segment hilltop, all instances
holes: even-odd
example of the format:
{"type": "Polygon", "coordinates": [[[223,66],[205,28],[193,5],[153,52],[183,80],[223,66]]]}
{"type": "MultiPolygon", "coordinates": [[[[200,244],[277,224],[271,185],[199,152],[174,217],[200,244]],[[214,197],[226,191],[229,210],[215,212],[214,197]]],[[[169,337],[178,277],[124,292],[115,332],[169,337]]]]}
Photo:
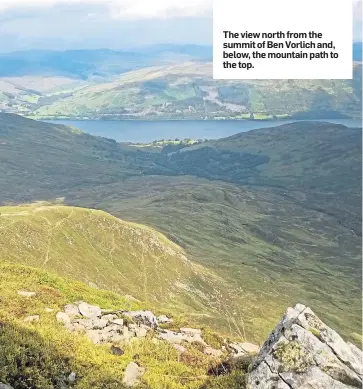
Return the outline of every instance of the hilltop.
{"type": "Polygon", "coordinates": [[[46,118],[61,118],[146,119],[164,118],[173,119],[235,118],[244,119],[272,119],[289,117],[298,118],[329,118],[360,117],[360,105],[361,65],[354,65],[354,80],[252,80],[216,81],[212,79],[212,63],[187,62],[174,65],[142,69],[123,74],[110,82],[100,83],[82,89],[48,104],[39,102],[40,107],[33,109],[32,116],[46,118]]]}
{"type": "Polygon", "coordinates": [[[171,155],[168,148],[157,153],[123,148],[114,141],[88,135],[67,127],[40,123],[12,115],[2,114],[0,127],[2,168],[0,172],[0,201],[17,203],[63,198],[64,204],[103,210],[122,219],[155,228],[183,249],[187,258],[218,277],[203,285],[198,278],[194,281],[212,303],[205,307],[202,294],[199,307],[209,314],[198,319],[222,330],[246,333],[245,338],[258,341],[264,338],[287,306],[297,301],[312,306],[327,323],[334,326],[352,340],[361,333],[361,280],[358,271],[361,267],[360,212],[360,183],[358,169],[361,164],[361,130],[327,123],[296,123],[270,129],[256,130],[230,138],[186,146],[171,155]],[[213,285],[215,292],[212,299],[209,292],[213,285]],[[335,178],[344,177],[342,186],[335,178]]]}
{"type": "MultiPolygon", "coordinates": [[[[6,112],[20,113],[33,118],[44,119],[104,119],[108,120],[137,119],[149,120],[154,119],[240,119],[271,120],[284,118],[307,119],[361,118],[361,63],[354,63],[354,80],[235,80],[231,81],[213,80],[212,73],[212,63],[206,59],[202,49],[198,57],[198,50],[189,50],[189,54],[179,53],[177,57],[161,56],[161,50],[157,54],[145,54],[139,64],[134,63],[141,54],[135,54],[131,61],[127,58],[125,63],[126,69],[119,69],[118,63],[109,62],[116,54],[105,54],[107,58],[100,66],[100,73],[86,77],[72,76],[72,72],[43,72],[41,77],[36,73],[23,73],[0,78],[0,109],[6,112]]],[[[81,56],[81,60],[73,64],[72,60],[66,62],[70,66],[80,66],[83,71],[92,73],[94,65],[92,57],[89,64],[85,58],[92,54],[78,53],[52,53],[64,59],[81,56]]]]}

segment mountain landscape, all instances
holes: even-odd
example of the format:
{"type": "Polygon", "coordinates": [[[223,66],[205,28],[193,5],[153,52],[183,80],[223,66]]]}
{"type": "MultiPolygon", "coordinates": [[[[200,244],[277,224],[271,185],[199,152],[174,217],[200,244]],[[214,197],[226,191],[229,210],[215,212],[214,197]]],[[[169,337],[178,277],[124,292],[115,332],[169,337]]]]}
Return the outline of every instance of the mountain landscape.
{"type": "Polygon", "coordinates": [[[362,119],[362,78],[361,43],[353,44],[353,80],[212,80],[212,47],[198,44],[158,44],[125,50],[31,50],[0,54],[0,389],[294,389],[354,389],[362,386],[362,179],[362,129],[330,122],[334,119],[362,119]],[[57,124],[56,119],[112,121],[149,120],[182,120],[200,124],[204,120],[237,120],[271,121],[270,127],[244,131],[243,125],[234,135],[211,139],[176,138],[134,143],[95,136],[70,125],[57,124]],[[273,121],[291,119],[281,126],[273,121]]]}
{"type": "Polygon", "coordinates": [[[129,52],[106,50],[32,51],[0,54],[0,111],[20,114],[37,119],[101,119],[105,120],[136,119],[152,120],[157,119],[192,119],[197,120],[240,119],[271,120],[284,118],[309,119],[361,118],[361,96],[362,70],[358,43],[353,49],[356,60],[353,66],[354,80],[212,80],[212,52],[210,46],[186,45],[157,45],[129,52]]]}

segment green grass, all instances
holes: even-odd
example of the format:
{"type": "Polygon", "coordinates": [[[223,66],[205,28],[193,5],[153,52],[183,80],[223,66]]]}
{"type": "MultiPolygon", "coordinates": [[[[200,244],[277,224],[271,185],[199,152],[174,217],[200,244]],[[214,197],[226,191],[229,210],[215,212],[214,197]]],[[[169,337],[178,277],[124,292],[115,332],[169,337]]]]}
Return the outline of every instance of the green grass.
{"type": "Polygon", "coordinates": [[[122,380],[126,366],[138,355],[137,361],[145,368],[146,372],[138,388],[159,389],[198,389],[207,381],[216,388],[222,380],[227,380],[236,386],[237,380],[243,383],[237,388],[243,388],[244,372],[235,372],[227,376],[218,378],[208,377],[208,371],[219,363],[215,360],[205,355],[192,345],[187,345],[187,351],[181,358],[171,345],[163,341],[153,342],[150,337],[127,345],[121,345],[124,351],[122,356],[113,356],[109,345],[94,346],[85,335],[70,333],[55,319],[56,312],[62,309],[65,304],[78,300],[82,300],[105,308],[116,309],[139,309],[143,307],[130,300],[110,292],[92,288],[83,283],[73,281],[68,278],[61,278],[39,269],[18,265],[9,264],[2,261],[0,265],[1,278],[0,291],[2,307],[0,313],[0,340],[2,347],[0,358],[0,382],[5,382],[17,389],[59,389],[63,387],[66,377],[72,372],[76,373],[76,380],[72,387],[78,389],[87,389],[91,387],[109,389],[123,388],[122,380]],[[40,314],[40,321],[34,324],[22,322],[25,317],[33,314],[40,314]],[[36,292],[36,296],[27,299],[17,294],[17,290],[28,290],[36,292]],[[45,308],[53,308],[53,312],[45,312],[45,308]]]}
{"type": "MultiPolygon", "coordinates": [[[[142,288],[143,280],[142,251],[138,245],[136,261],[142,273],[131,273],[129,254],[125,257],[128,280],[118,284],[110,262],[110,250],[118,235],[104,226],[118,224],[108,218],[84,218],[81,225],[89,221],[96,222],[92,228],[89,223],[82,232],[73,219],[70,225],[64,224],[54,237],[55,268],[61,260],[61,249],[57,250],[57,243],[64,245],[67,256],[72,257],[72,247],[66,240],[76,232],[84,250],[77,252],[75,274],[91,275],[94,282],[125,292],[123,287],[134,288],[139,295],[167,302],[168,309],[180,312],[191,323],[211,327],[232,336],[254,342],[262,342],[279,320],[286,307],[301,302],[312,307],[329,325],[351,340],[361,333],[361,285],[360,198],[361,130],[323,123],[297,123],[276,128],[258,130],[228,138],[190,146],[182,153],[169,157],[163,153],[150,153],[145,150],[120,147],[113,141],[76,132],[67,127],[39,123],[10,115],[0,115],[0,201],[14,203],[64,198],[65,204],[101,209],[120,218],[155,228],[181,247],[188,259],[199,266],[194,273],[184,266],[179,281],[174,271],[164,290],[170,292],[163,300],[160,296],[163,289],[156,285],[168,271],[150,262],[150,269],[154,278],[148,278],[149,288],[142,288]],[[101,270],[98,274],[87,267],[85,262],[95,260],[101,270]],[[102,240],[96,239],[99,225],[102,240]]],[[[42,264],[51,230],[44,219],[35,219],[44,245],[35,264],[42,264]]],[[[26,232],[33,236],[25,220],[18,224],[5,224],[12,236],[26,232]]],[[[122,249],[117,252],[117,268],[121,273],[122,249]]],[[[22,255],[19,260],[35,260],[33,256],[22,255]]],[[[71,213],[65,211],[58,218],[65,217],[71,213]]],[[[8,238],[4,247],[14,244],[8,238]]],[[[92,211],[82,210],[85,216],[92,211]]]]}
{"type": "Polygon", "coordinates": [[[38,204],[13,207],[0,207],[0,228],[2,232],[0,239],[0,257],[4,260],[43,268],[60,275],[86,282],[97,287],[133,296],[150,304],[168,307],[181,314],[192,314],[202,311],[214,286],[213,279],[218,280],[216,275],[199,265],[195,264],[189,260],[182,249],[155,230],[138,224],[122,221],[101,211],[56,205],[46,205],[38,204]],[[189,300],[194,295],[193,301],[189,300]]]}

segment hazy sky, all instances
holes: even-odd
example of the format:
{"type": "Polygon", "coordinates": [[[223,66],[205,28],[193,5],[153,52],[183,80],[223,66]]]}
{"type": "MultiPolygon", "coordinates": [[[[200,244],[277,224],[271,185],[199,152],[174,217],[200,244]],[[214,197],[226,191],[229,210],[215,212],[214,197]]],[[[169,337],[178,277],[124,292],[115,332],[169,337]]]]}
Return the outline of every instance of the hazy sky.
{"type": "MultiPolygon", "coordinates": [[[[54,49],[59,50],[77,48],[108,48],[119,49],[158,43],[185,43],[212,44],[212,0],[0,0],[0,51],[8,51],[30,49],[54,49]]],[[[359,40],[361,25],[361,0],[353,0],[355,5],[355,39],[359,40]]]]}

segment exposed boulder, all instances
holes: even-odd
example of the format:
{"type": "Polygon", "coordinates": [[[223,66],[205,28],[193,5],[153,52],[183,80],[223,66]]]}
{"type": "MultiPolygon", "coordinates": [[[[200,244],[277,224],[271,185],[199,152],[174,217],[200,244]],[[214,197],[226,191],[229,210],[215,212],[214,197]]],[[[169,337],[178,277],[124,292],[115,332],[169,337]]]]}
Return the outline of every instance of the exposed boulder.
{"type": "Polygon", "coordinates": [[[79,308],[78,310],[78,305],[73,304],[69,304],[64,307],[64,313],[66,313],[70,318],[71,319],[75,318],[75,317],[80,315],[79,308]]]}
{"type": "Polygon", "coordinates": [[[81,302],[78,306],[79,312],[80,312],[82,316],[89,318],[96,318],[101,316],[102,312],[100,308],[101,307],[91,305],[84,302],[81,302]]]}
{"type": "Polygon", "coordinates": [[[34,297],[36,294],[36,292],[26,291],[19,290],[18,293],[18,295],[25,297],[29,297],[27,298],[34,297]]]}
{"type": "Polygon", "coordinates": [[[217,358],[221,357],[223,354],[223,352],[221,350],[215,349],[209,346],[207,346],[204,350],[204,354],[217,358]]]}
{"type": "Polygon", "coordinates": [[[38,322],[40,320],[40,316],[38,315],[31,315],[33,316],[29,316],[24,319],[24,322],[38,322]]]}
{"type": "Polygon", "coordinates": [[[293,308],[289,308],[280,322],[262,347],[260,352],[251,365],[247,381],[247,389],[349,389],[362,387],[363,363],[363,352],[353,345],[345,342],[336,332],[324,324],[309,307],[299,304],[293,308]]]}
{"type": "Polygon", "coordinates": [[[234,354],[233,355],[234,357],[238,357],[248,355],[254,355],[258,353],[260,349],[260,347],[254,344],[250,343],[241,343],[235,342],[229,344],[229,347],[233,350],[234,354]]]}
{"type": "Polygon", "coordinates": [[[150,311],[143,311],[139,310],[141,311],[134,311],[124,312],[125,315],[130,317],[136,321],[143,323],[143,324],[153,328],[156,328],[158,323],[157,320],[156,316],[150,311]]]}
{"type": "Polygon", "coordinates": [[[75,382],[76,378],[76,374],[75,372],[71,372],[68,377],[68,379],[67,377],[68,382],[72,383],[75,382]]]}
{"type": "Polygon", "coordinates": [[[61,322],[65,324],[70,324],[71,322],[71,320],[69,316],[64,312],[58,312],[56,315],[56,320],[59,322],[61,322]]]}
{"type": "Polygon", "coordinates": [[[168,324],[174,321],[170,318],[165,315],[160,315],[162,316],[157,317],[157,320],[158,324],[168,324]]]}
{"type": "Polygon", "coordinates": [[[159,337],[171,343],[175,343],[179,344],[183,341],[190,342],[188,343],[198,342],[206,346],[208,346],[207,345],[201,336],[199,332],[176,332],[168,330],[159,329],[159,337]]]}
{"type": "Polygon", "coordinates": [[[123,382],[127,387],[132,387],[138,384],[139,380],[145,372],[145,369],[134,362],[130,362],[132,363],[129,363],[125,371],[123,382]]]}

